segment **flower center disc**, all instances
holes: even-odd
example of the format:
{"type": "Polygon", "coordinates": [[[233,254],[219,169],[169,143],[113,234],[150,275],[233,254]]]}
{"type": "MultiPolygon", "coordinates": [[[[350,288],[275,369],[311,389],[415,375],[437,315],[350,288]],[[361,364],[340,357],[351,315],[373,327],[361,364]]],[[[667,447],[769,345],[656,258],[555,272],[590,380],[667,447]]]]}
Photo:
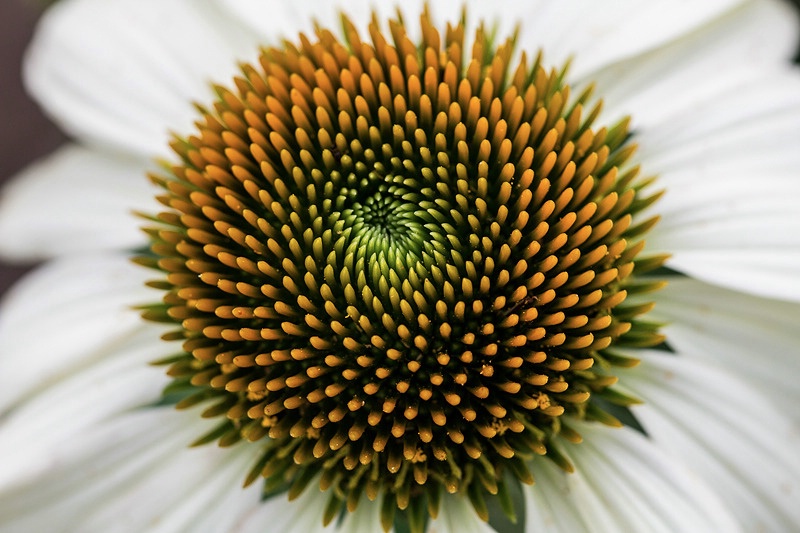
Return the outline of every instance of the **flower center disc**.
{"type": "Polygon", "coordinates": [[[632,226],[632,217],[656,198],[640,198],[636,168],[621,171],[635,148],[627,144],[626,122],[593,130],[599,104],[586,113],[590,89],[572,99],[562,71],[548,71],[524,55],[513,65],[514,38],[497,46],[481,27],[468,47],[463,23],[447,26],[443,39],[426,12],[421,16],[421,42],[411,42],[401,19],[390,21],[388,37],[374,19],[365,43],[347,18],[343,18],[344,42],[320,27],[313,42],[302,34],[298,44],[263,50],[259,67],[245,65],[233,91],[218,87],[219,100],[204,115],[197,135],[172,143],[182,162],[154,180],[167,191],[161,200],[168,208],[151,231],[154,257],[139,260],[166,272],[164,304],[147,309],[145,317],[178,322],[186,353],[170,359],[171,390],[189,390],[180,406],[213,400],[203,416],[224,416],[224,424],[201,440],[230,445],[242,439],[260,443],[264,450],[248,481],[265,475],[268,490],[287,489],[294,498],[314,479],[331,494],[325,520],[333,520],[344,506],[352,510],[361,498],[383,498],[383,524],[388,529],[398,508],[435,516],[443,491],[464,492],[485,518],[484,495],[504,491],[507,478],[532,482],[528,459],[541,454],[570,469],[552,441],[556,435],[579,441],[569,419],[615,421],[596,401],[615,380],[609,366],[630,361],[612,352],[610,346],[654,344],[662,339],[653,329],[632,319],[650,307],[623,305],[627,292],[652,289],[653,285],[633,281],[632,274],[659,265],[660,258],[634,261],[653,219],[632,226]]]}

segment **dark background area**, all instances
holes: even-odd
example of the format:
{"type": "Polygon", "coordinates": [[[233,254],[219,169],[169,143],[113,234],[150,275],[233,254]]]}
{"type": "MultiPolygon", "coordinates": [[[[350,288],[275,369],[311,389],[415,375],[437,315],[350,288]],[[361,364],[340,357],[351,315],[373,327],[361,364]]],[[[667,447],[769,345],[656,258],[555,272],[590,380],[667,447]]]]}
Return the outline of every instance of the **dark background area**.
{"type": "MultiPolygon", "coordinates": [[[[0,184],[31,162],[50,152],[66,140],[56,127],[47,120],[24,92],[20,78],[22,58],[25,48],[31,37],[36,20],[46,1],[42,0],[0,0],[0,184]]],[[[31,266],[10,265],[0,262],[0,295],[31,266]]],[[[790,0],[794,4],[800,7],[800,0],[790,0]]]]}
{"type": "MultiPolygon", "coordinates": [[[[33,102],[25,94],[20,77],[22,58],[25,48],[31,37],[33,28],[43,4],[32,0],[0,0],[0,184],[33,161],[50,152],[66,140],[59,130],[44,117],[33,102]]],[[[30,267],[9,265],[0,261],[0,295],[30,267]]]]}

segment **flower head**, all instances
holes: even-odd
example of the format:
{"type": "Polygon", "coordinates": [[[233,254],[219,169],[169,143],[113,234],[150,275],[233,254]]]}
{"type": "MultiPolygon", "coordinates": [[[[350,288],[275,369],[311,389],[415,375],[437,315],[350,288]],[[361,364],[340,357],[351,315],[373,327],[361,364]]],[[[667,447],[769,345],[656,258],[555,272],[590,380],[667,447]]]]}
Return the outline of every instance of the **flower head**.
{"type": "Polygon", "coordinates": [[[610,364],[629,361],[608,347],[658,345],[664,338],[635,318],[651,305],[621,306],[627,294],[658,286],[639,277],[662,259],[636,260],[653,218],[635,225],[632,218],[657,196],[642,198],[625,121],[608,128],[595,128],[598,103],[583,117],[591,89],[572,100],[561,69],[544,70],[539,56],[529,65],[525,55],[513,64],[514,39],[495,44],[486,27],[467,43],[464,20],[439,32],[426,10],[421,17],[421,43],[412,42],[401,19],[390,20],[386,37],[374,15],[365,43],[349,18],[343,17],[344,43],[323,27],[294,44],[262,51],[259,69],[245,64],[235,92],[219,87],[214,110],[205,112],[198,134],[172,143],[182,162],[154,180],[167,191],[161,202],[172,209],[156,218],[151,256],[139,260],[167,271],[165,304],[146,308],[145,317],[180,323],[186,354],[169,360],[174,390],[188,389],[182,407],[213,399],[206,416],[225,415],[225,420],[206,437],[230,445],[242,439],[266,443],[250,480],[262,472],[269,487],[287,484],[294,498],[314,479],[332,495],[325,522],[337,516],[341,499],[352,512],[364,492],[371,501],[384,494],[383,526],[391,528],[395,508],[437,513],[443,491],[468,494],[479,515],[489,520],[483,493],[505,492],[504,478],[533,483],[528,463],[533,454],[547,455],[565,469],[573,469],[553,443],[557,436],[579,442],[571,418],[619,423],[590,397],[628,399],[605,391],[615,380],[610,364]]]}
{"type": "MultiPolygon", "coordinates": [[[[122,531],[313,529],[444,531],[509,527],[509,519],[520,530],[720,530],[794,527],[800,520],[789,496],[800,465],[791,448],[799,438],[777,397],[797,397],[796,334],[788,317],[798,314],[797,234],[764,237],[761,228],[797,226],[794,151],[775,136],[797,137],[798,79],[784,62],[787,48],[762,35],[762,22],[795,35],[784,6],[774,2],[709,3],[692,9],[658,4],[598,8],[572,1],[564,13],[545,6],[436,6],[386,13],[381,8],[320,6],[315,25],[278,43],[273,23],[303,25],[313,17],[271,17],[260,4],[181,1],[100,4],[95,0],[64,0],[45,20],[30,60],[31,87],[68,130],[97,147],[71,149],[19,181],[0,208],[0,227],[11,253],[24,253],[31,196],[66,182],[50,176],[74,169],[107,199],[109,226],[100,228],[92,215],[80,233],[78,258],[56,260],[6,302],[4,363],[20,376],[7,389],[0,450],[18,449],[36,427],[31,414],[52,403],[61,422],[0,479],[0,506],[10,529],[34,528],[54,512],[67,529],[107,530],[108,518],[134,505],[142,512],[118,522],[122,531]],[[12,343],[31,294],[57,310],[53,338],[41,339],[40,367],[17,367],[12,343]],[[145,212],[149,245],[135,260],[158,271],[143,273],[121,253],[136,243],[121,204],[145,212]],[[180,125],[160,171],[139,159],[160,153],[151,133],[180,125]],[[128,62],[83,47],[108,31],[109,42],[129,47],[128,62]],[[135,205],[103,176],[157,198],[165,209],[135,205]],[[196,99],[193,134],[172,104],[196,99]],[[761,248],[758,264],[732,262],[741,245],[761,248]],[[153,500],[147,488],[169,484],[170,498],[153,500]],[[198,97],[207,73],[214,73],[213,95],[198,97]],[[56,290],[64,271],[74,279],[74,292],[56,290]],[[766,193],[758,180],[786,191],[786,201],[766,193]],[[75,33],[89,11],[102,22],[75,33]],[[765,346],[761,371],[751,370],[750,361],[765,346]],[[147,169],[161,192],[145,191],[147,169]],[[167,364],[168,379],[146,363],[167,364]],[[118,250],[119,260],[92,250],[118,250]],[[758,467],[731,459],[752,456],[758,467]],[[138,100],[150,111],[129,112],[138,100]],[[107,80],[102,64],[119,70],[107,80]],[[53,359],[53,349],[74,354],[53,359]],[[761,439],[766,429],[781,438],[761,439]]],[[[76,213],[87,194],[72,190],[62,198],[66,212],[76,213]]],[[[47,240],[60,229],[44,224],[47,240]]]]}

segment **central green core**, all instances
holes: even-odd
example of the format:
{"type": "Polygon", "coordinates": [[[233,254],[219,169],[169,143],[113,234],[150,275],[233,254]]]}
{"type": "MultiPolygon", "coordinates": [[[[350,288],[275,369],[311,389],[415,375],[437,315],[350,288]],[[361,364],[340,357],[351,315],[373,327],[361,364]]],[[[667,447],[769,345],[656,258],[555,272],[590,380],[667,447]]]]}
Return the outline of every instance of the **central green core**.
{"type": "Polygon", "coordinates": [[[326,522],[365,498],[382,500],[382,521],[388,531],[398,510],[404,511],[412,530],[422,530],[428,515],[435,516],[444,491],[466,495],[483,518],[488,518],[486,499],[496,494],[507,502],[508,483],[533,482],[537,455],[572,469],[558,448],[558,439],[581,440],[570,422],[583,419],[618,424],[604,406],[631,400],[612,390],[614,365],[636,363],[615,350],[661,342],[656,327],[637,318],[651,306],[625,303],[627,295],[657,288],[639,275],[661,264],[661,257],[641,258],[642,237],[655,221],[633,218],[657,198],[640,194],[648,180],[638,180],[625,120],[608,128],[593,126],[600,104],[590,106],[591,88],[572,98],[562,70],[544,70],[539,57],[530,63],[524,53],[513,66],[514,38],[498,45],[481,26],[468,47],[462,22],[439,32],[424,12],[419,43],[410,40],[400,20],[389,21],[386,36],[376,20],[369,26],[370,42],[363,41],[348,19],[343,19],[344,42],[320,27],[313,41],[302,34],[295,45],[264,49],[258,66],[245,65],[232,90],[217,87],[218,100],[203,115],[196,134],[172,143],[181,161],[153,179],[165,189],[160,199],[168,210],[153,218],[151,256],[139,260],[165,273],[154,285],[165,290],[164,303],[147,308],[145,317],[177,324],[171,339],[183,339],[183,352],[166,360],[174,380],[168,391],[183,394],[180,407],[206,402],[205,417],[220,417],[220,427],[197,441],[230,445],[246,439],[263,452],[247,481],[265,477],[265,497],[286,490],[294,498],[313,482],[329,492],[326,522]]]}
{"type": "Polygon", "coordinates": [[[394,265],[398,259],[419,261],[426,240],[430,239],[430,234],[425,228],[425,221],[417,215],[420,205],[414,202],[418,195],[415,191],[414,180],[406,179],[401,176],[382,175],[377,172],[371,172],[368,177],[352,188],[343,188],[338,198],[345,207],[341,210],[343,226],[352,238],[345,253],[367,260],[367,267],[371,269],[373,264],[382,260],[394,265]],[[408,184],[412,188],[407,188],[403,184],[408,184]]]}

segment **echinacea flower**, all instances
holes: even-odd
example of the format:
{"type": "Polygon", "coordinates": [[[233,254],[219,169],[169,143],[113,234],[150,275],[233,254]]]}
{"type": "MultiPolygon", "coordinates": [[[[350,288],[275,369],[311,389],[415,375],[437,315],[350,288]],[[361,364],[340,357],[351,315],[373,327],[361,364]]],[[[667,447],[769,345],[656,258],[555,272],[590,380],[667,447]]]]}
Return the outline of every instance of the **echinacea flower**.
{"type": "Polygon", "coordinates": [[[455,3],[420,5],[296,3],[214,0],[62,0],[45,15],[28,57],[27,76],[32,92],[76,142],[16,178],[0,202],[0,245],[8,257],[50,260],[10,292],[0,312],[0,531],[551,531],[790,531],[800,527],[798,433],[800,273],[800,78],[789,62],[798,33],[794,12],[780,1],[455,3]]]}

